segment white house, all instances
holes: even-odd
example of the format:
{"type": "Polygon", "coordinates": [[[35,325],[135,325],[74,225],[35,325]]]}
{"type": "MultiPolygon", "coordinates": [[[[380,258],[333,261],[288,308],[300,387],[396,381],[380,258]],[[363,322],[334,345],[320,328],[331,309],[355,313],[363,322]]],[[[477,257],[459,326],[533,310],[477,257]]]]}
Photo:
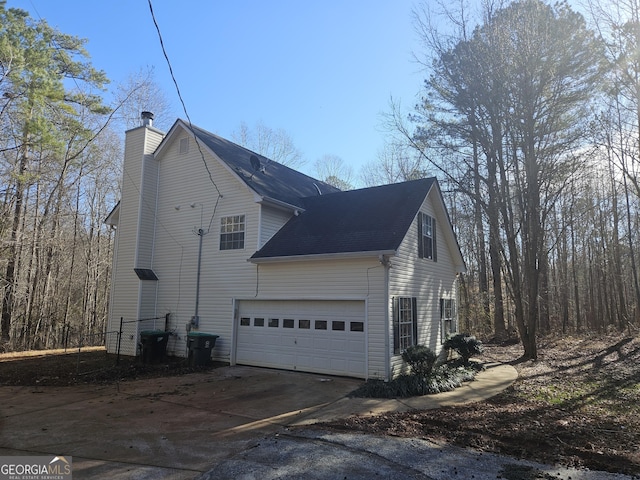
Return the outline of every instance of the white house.
{"type": "MultiPolygon", "coordinates": [[[[169,314],[166,329],[172,332],[167,346],[169,354],[186,356],[186,333],[196,331],[218,335],[212,358],[225,362],[366,378],[390,379],[403,369],[401,351],[413,344],[424,344],[438,352],[446,334],[456,329],[457,274],[464,271],[464,263],[437,181],[433,178],[343,192],[178,119],[166,135],[152,126],[151,115],[143,113],[143,126],[127,131],[121,200],[106,221],[117,228],[108,331],[119,331],[120,319],[125,319],[120,348],[122,354],[137,355],[141,331],[166,326],[164,320],[153,320],[169,314]]],[[[117,351],[116,336],[111,336],[107,346],[109,352],[117,351]]]]}

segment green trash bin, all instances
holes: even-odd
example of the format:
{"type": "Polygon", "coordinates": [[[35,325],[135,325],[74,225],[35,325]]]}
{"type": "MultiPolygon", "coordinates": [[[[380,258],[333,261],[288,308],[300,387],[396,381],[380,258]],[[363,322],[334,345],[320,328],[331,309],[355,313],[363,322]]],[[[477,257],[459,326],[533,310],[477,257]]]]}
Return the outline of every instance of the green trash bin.
{"type": "Polygon", "coordinates": [[[170,333],[162,330],[148,330],[140,332],[140,336],[142,349],[142,359],[143,363],[159,363],[164,359],[168,340],[170,333]]]}
{"type": "Polygon", "coordinates": [[[192,332],[187,335],[188,351],[188,362],[189,366],[205,366],[211,364],[211,353],[212,349],[215,345],[216,339],[220,336],[216,335],[198,332],[192,332]]]}

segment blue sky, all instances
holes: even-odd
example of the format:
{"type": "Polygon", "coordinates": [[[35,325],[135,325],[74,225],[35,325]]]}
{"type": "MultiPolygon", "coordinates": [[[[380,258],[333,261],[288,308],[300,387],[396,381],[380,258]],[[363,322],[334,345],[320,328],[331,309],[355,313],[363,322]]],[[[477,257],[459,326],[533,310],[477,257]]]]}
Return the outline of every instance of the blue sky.
{"type": "MultiPolygon", "coordinates": [[[[259,121],[272,128],[286,130],[309,163],[326,154],[338,155],[358,172],[362,165],[374,159],[384,140],[380,114],[387,110],[391,95],[407,108],[415,103],[423,78],[418,65],[412,61],[412,53],[420,48],[411,21],[412,0],[219,0],[197,1],[153,0],[152,4],[174,72],[193,123],[227,138],[244,121],[251,127],[259,121]]],[[[84,38],[94,66],[105,71],[114,84],[149,66],[155,67],[155,78],[172,104],[176,117],[184,118],[152,20],[147,0],[82,1],[78,0],[9,0],[6,6],[26,9],[34,19],[42,18],[62,32],[84,38]]]]}

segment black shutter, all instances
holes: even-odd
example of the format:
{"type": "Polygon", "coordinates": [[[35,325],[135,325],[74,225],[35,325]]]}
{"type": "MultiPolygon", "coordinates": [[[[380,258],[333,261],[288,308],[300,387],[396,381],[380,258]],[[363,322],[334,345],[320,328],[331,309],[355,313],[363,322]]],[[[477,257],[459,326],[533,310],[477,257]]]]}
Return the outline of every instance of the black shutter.
{"type": "Polygon", "coordinates": [[[436,231],[436,221],[435,217],[431,217],[432,229],[432,258],[435,263],[437,260],[437,253],[436,236],[437,238],[436,231]]]}
{"type": "Polygon", "coordinates": [[[412,320],[413,336],[413,340],[412,344],[417,346],[418,342],[418,333],[417,310],[417,299],[416,297],[412,297],[412,320]]]}
{"type": "Polygon", "coordinates": [[[394,354],[400,354],[400,340],[399,317],[399,303],[397,297],[392,297],[392,308],[393,336],[394,354]]]}
{"type": "Polygon", "coordinates": [[[418,228],[418,257],[420,258],[424,258],[423,232],[423,214],[419,211],[417,220],[419,221],[417,222],[418,228]]]}
{"type": "Polygon", "coordinates": [[[443,298],[440,298],[440,319],[441,339],[441,343],[444,343],[446,339],[445,329],[444,314],[444,307],[445,307],[443,298]]]}

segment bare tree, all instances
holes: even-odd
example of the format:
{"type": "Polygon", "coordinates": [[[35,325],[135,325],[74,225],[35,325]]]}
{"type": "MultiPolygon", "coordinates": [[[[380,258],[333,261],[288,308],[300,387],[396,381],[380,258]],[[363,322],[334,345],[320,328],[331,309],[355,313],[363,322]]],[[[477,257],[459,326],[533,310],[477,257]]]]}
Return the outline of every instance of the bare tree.
{"type": "Polygon", "coordinates": [[[149,111],[154,113],[154,125],[162,130],[168,130],[175,119],[171,106],[164,92],[155,81],[153,68],[145,70],[141,70],[134,74],[129,75],[126,81],[117,86],[115,97],[115,102],[118,111],[115,120],[122,125],[121,131],[139,126],[140,122],[140,115],[142,111],[149,111]]]}
{"type": "Polygon", "coordinates": [[[277,162],[292,168],[299,168],[306,163],[301,153],[295,145],[289,134],[284,129],[274,129],[261,122],[256,123],[255,127],[251,128],[243,121],[238,129],[231,133],[231,138],[237,143],[257,153],[277,162]]]}
{"type": "Polygon", "coordinates": [[[353,169],[344,162],[342,158],[336,155],[327,154],[318,159],[314,163],[314,171],[317,178],[333,186],[342,190],[350,190],[354,188],[353,169]]]}

